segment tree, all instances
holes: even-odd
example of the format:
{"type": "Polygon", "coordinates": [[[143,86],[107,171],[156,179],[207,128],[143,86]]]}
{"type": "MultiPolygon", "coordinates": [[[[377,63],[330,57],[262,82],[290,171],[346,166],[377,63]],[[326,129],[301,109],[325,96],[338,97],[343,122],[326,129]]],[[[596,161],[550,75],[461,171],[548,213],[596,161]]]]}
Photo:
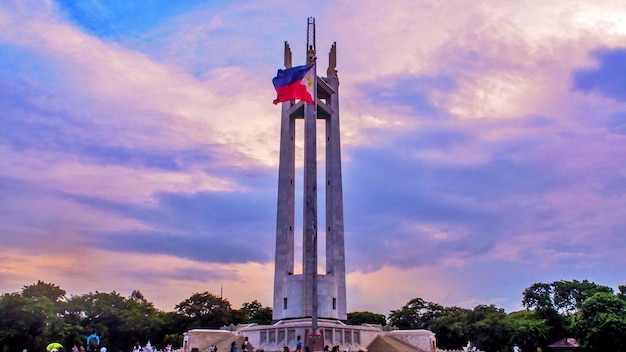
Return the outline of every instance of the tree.
{"type": "Polygon", "coordinates": [[[241,309],[239,309],[244,318],[243,322],[250,323],[255,323],[263,325],[271,324],[272,318],[272,307],[263,307],[259,301],[255,300],[251,302],[246,302],[242,304],[241,309]]]}
{"type": "Polygon", "coordinates": [[[140,291],[136,290],[123,302],[124,309],[120,312],[122,321],[116,341],[124,346],[132,346],[135,342],[143,340],[150,340],[153,345],[164,345],[164,314],[156,309],[153,304],[146,299],[140,291]]]}
{"type": "Polygon", "coordinates": [[[553,282],[554,292],[554,305],[558,311],[563,312],[567,315],[571,314],[581,308],[584,301],[588,298],[599,292],[613,294],[613,289],[607,286],[597,284],[584,280],[581,282],[576,280],[570,281],[564,281],[562,280],[553,282]]]}
{"type": "Polygon", "coordinates": [[[218,328],[229,323],[232,309],[230,304],[227,300],[206,291],[202,293],[195,293],[189,298],[180,303],[175,306],[175,311],[188,319],[188,328],[195,327],[193,328],[203,327],[218,328]]]}
{"type": "Polygon", "coordinates": [[[511,332],[505,321],[506,315],[503,309],[497,307],[492,304],[490,305],[480,305],[476,306],[470,315],[470,322],[469,330],[470,340],[474,342],[475,346],[484,351],[499,351],[507,347],[511,332]]]}
{"type": "Polygon", "coordinates": [[[540,310],[534,310],[534,318],[539,319],[544,321],[547,329],[546,342],[552,342],[558,340],[566,336],[571,336],[569,329],[569,322],[566,316],[559,314],[556,310],[552,309],[542,309],[540,310]]]}
{"type": "Polygon", "coordinates": [[[583,348],[589,351],[593,351],[616,352],[623,351],[626,344],[626,302],[622,297],[605,292],[598,292],[583,302],[579,310],[574,316],[572,320],[572,326],[575,333],[581,342],[583,348]]]}
{"type": "Polygon", "coordinates": [[[62,319],[57,313],[54,303],[47,297],[24,297],[18,293],[4,294],[0,299],[0,350],[18,351],[23,349],[34,350],[45,350],[45,347],[51,339],[62,335],[64,328],[62,319]]]}
{"type": "Polygon", "coordinates": [[[253,322],[262,325],[269,325],[272,323],[273,309],[270,307],[264,307],[260,309],[252,316],[251,322],[253,322]]]}
{"type": "Polygon", "coordinates": [[[469,333],[468,328],[470,321],[469,321],[472,310],[458,307],[445,307],[438,316],[431,320],[429,326],[430,330],[436,334],[438,347],[442,349],[456,349],[458,350],[465,346],[469,338],[469,333]]]}
{"type": "Polygon", "coordinates": [[[27,298],[36,297],[45,297],[49,298],[52,302],[56,302],[65,299],[66,291],[61,289],[59,286],[50,283],[46,283],[38,279],[37,283],[27,286],[23,286],[22,291],[22,296],[27,298]]]}
{"type": "Polygon", "coordinates": [[[523,295],[522,304],[525,308],[529,309],[533,308],[538,309],[555,309],[552,298],[553,293],[553,289],[551,284],[545,283],[534,283],[523,291],[523,295]]]}
{"type": "Polygon", "coordinates": [[[546,345],[552,329],[547,320],[541,317],[539,311],[532,311],[522,310],[524,311],[515,312],[508,314],[505,320],[507,326],[511,333],[509,343],[511,346],[515,344],[519,345],[523,351],[534,351],[538,347],[546,345]]]}
{"type": "Polygon", "coordinates": [[[619,285],[618,288],[618,297],[622,298],[626,298],[626,285],[619,285]]]}
{"type": "Polygon", "coordinates": [[[598,292],[614,293],[610,287],[593,283],[586,280],[580,281],[576,280],[570,281],[560,280],[562,281],[556,281],[550,284],[542,283],[536,283],[524,290],[523,294],[522,305],[528,309],[533,308],[540,310],[545,309],[552,309],[569,316],[579,309],[583,301],[598,292]]]}
{"type": "Polygon", "coordinates": [[[159,311],[137,289],[126,299],[116,292],[106,293],[95,292],[66,298],[65,291],[56,285],[39,281],[35,284],[24,286],[21,292],[0,295],[0,352],[27,350],[32,351],[43,351],[48,343],[55,340],[67,346],[84,344],[87,336],[92,328],[97,329],[103,342],[110,351],[124,350],[136,342],[149,340],[156,345],[163,346],[166,340],[179,348],[182,343],[182,333],[189,328],[189,318],[171,311],[166,313],[159,311]]]}
{"type": "Polygon", "coordinates": [[[78,341],[84,343],[86,337],[91,329],[96,329],[102,340],[101,344],[106,346],[110,351],[124,350],[138,341],[149,340],[154,344],[162,345],[164,340],[164,321],[163,314],[156,309],[153,304],[147,301],[140,291],[134,291],[129,298],[125,298],[118,293],[114,291],[110,293],[95,292],[72,297],[68,300],[65,318],[66,322],[71,322],[75,328],[68,333],[72,338],[72,344],[78,341]]]}
{"type": "Polygon", "coordinates": [[[373,313],[368,311],[362,311],[360,312],[352,312],[347,314],[347,318],[348,324],[353,325],[370,324],[374,324],[384,326],[386,325],[386,317],[382,314],[373,313]]]}
{"type": "Polygon", "coordinates": [[[438,304],[426,301],[420,298],[415,298],[411,300],[404,306],[398,310],[392,310],[389,316],[390,325],[395,326],[401,329],[428,329],[429,322],[439,314],[444,307],[438,304]]]}
{"type": "Polygon", "coordinates": [[[243,312],[247,320],[250,321],[254,316],[257,312],[263,308],[261,303],[259,301],[255,300],[251,302],[244,302],[242,305],[240,310],[243,312]]]}

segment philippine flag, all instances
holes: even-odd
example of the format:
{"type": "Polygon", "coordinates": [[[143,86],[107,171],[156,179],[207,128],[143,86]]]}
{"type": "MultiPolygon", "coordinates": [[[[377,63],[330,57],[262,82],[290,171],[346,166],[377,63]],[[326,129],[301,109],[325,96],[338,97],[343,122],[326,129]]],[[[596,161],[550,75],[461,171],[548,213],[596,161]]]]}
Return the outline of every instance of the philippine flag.
{"type": "Polygon", "coordinates": [[[309,64],[286,69],[279,69],[276,76],[272,80],[277,93],[277,98],[272,102],[275,104],[282,102],[299,99],[305,101],[310,104],[314,104],[313,94],[314,84],[314,72],[313,68],[314,64],[309,64]]]}

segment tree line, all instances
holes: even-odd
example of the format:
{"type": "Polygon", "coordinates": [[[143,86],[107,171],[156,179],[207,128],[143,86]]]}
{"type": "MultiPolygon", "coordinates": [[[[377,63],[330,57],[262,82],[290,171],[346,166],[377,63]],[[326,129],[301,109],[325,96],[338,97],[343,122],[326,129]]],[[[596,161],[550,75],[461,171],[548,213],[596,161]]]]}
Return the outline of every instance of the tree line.
{"type": "Polygon", "coordinates": [[[517,345],[524,351],[536,351],[538,347],[545,348],[548,344],[564,338],[576,338],[581,344],[581,351],[623,352],[626,345],[626,286],[619,286],[619,291],[616,295],[612,288],[587,281],[561,281],[549,283],[535,283],[523,291],[522,306],[526,309],[507,314],[504,310],[493,305],[479,305],[472,309],[457,307],[444,307],[436,303],[426,301],[420,298],[415,298],[399,309],[391,311],[388,320],[390,325],[403,329],[428,329],[436,334],[437,346],[442,349],[460,349],[470,341],[476,348],[489,352],[511,351],[513,345],[517,345]]]}
{"type": "Polygon", "coordinates": [[[240,309],[233,309],[229,301],[208,292],[197,293],[176,305],[173,312],[160,311],[137,290],[133,291],[129,297],[124,297],[114,291],[110,293],[95,292],[67,297],[65,291],[55,284],[38,281],[37,283],[23,287],[21,292],[3,294],[0,298],[0,352],[31,351],[43,352],[50,342],[60,342],[68,352],[73,345],[85,346],[87,336],[96,328],[101,339],[101,346],[106,346],[109,352],[131,351],[134,344],[138,342],[143,345],[149,340],[153,346],[163,348],[167,343],[179,348],[182,344],[182,333],[193,328],[219,328],[225,325],[252,322],[267,324],[271,322],[272,310],[268,307],[264,307],[257,301],[245,302],[240,309]]]}
{"type": "MultiPolygon", "coordinates": [[[[145,344],[149,340],[154,346],[161,347],[171,343],[176,348],[182,346],[182,333],[193,328],[217,328],[245,323],[271,324],[272,310],[256,300],[244,303],[239,309],[233,309],[228,300],[208,292],[197,293],[176,305],[172,312],[158,310],[137,289],[127,298],[114,291],[110,293],[95,292],[68,296],[66,292],[55,284],[39,281],[22,288],[21,292],[7,293],[0,296],[0,352],[27,351],[45,351],[45,346],[52,342],[61,342],[68,350],[74,345],[84,345],[91,330],[96,329],[109,352],[130,351],[135,343],[145,344]]],[[[626,344],[626,286],[620,286],[617,294],[609,287],[590,282],[573,280],[534,284],[524,290],[522,301],[524,310],[508,313],[494,305],[479,305],[472,309],[453,306],[447,307],[415,297],[399,309],[390,311],[389,316],[365,311],[348,313],[347,324],[356,325],[364,323],[387,325],[401,329],[428,329],[436,334],[438,347],[444,349],[461,349],[470,340],[475,347],[487,352],[510,351],[513,344],[517,344],[524,351],[532,351],[564,337],[576,337],[582,344],[582,351],[620,352],[626,344]]]]}

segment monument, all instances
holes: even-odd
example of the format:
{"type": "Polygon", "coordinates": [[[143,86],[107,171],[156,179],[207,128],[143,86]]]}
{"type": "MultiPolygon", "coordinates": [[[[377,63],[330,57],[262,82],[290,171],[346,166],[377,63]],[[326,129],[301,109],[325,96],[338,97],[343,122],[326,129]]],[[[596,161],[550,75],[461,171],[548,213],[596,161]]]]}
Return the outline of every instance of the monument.
{"type": "MultiPolygon", "coordinates": [[[[311,67],[313,80],[313,104],[303,101],[282,101],[276,240],[273,315],[273,321],[297,318],[311,318],[315,330],[318,318],[347,320],[346,303],[346,281],[340,144],[338,82],[336,67],[336,43],[330,49],[327,77],[318,77],[316,73],[315,20],[309,17],[307,29],[307,43],[306,64],[311,67]],[[320,118],[325,121],[326,219],[325,233],[326,245],[326,274],[318,274],[318,255],[317,251],[318,225],[317,122],[320,118]],[[296,173],[295,157],[296,145],[296,120],[304,120],[303,206],[302,274],[294,274],[294,249],[296,173]]],[[[285,41],[285,68],[292,68],[290,45],[285,41]]]]}
{"type": "MultiPolygon", "coordinates": [[[[341,350],[365,351],[372,341],[392,332],[384,332],[380,326],[366,324],[357,326],[347,325],[346,277],[341,160],[337,57],[336,43],[332,44],[328,57],[327,77],[318,77],[315,38],[315,18],[307,18],[306,64],[292,68],[292,53],[288,42],[284,46],[284,70],[279,70],[274,82],[278,96],[274,103],[281,103],[281,117],[274,283],[272,325],[264,326],[253,324],[230,328],[230,336],[225,331],[196,329],[185,333],[184,352],[190,352],[196,347],[200,352],[211,344],[217,344],[220,351],[226,351],[233,337],[247,337],[254,351],[275,352],[282,351],[285,346],[293,351],[299,336],[303,338],[304,346],[313,352],[322,351],[324,346],[339,346],[341,350]],[[317,132],[318,119],[325,125],[325,225],[322,230],[325,235],[325,271],[318,273],[318,177],[317,132]],[[303,125],[302,222],[302,272],[297,274],[295,261],[296,203],[296,127],[301,121],[303,125]]],[[[435,338],[432,332],[421,330],[396,333],[391,343],[405,344],[399,347],[405,351],[435,351],[435,338]]]]}

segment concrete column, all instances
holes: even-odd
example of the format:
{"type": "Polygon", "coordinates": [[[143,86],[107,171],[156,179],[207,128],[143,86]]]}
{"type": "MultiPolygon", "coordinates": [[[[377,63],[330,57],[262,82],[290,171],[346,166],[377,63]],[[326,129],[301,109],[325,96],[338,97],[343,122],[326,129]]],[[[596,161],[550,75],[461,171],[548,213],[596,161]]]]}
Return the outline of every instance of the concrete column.
{"type": "Polygon", "coordinates": [[[290,103],[282,103],[281,124],[279,167],[278,186],[277,219],[275,254],[275,265],[273,311],[273,320],[279,320],[283,318],[283,303],[285,292],[284,286],[288,275],[292,275],[294,271],[294,258],[295,194],[295,119],[289,114],[290,103]]]}
{"type": "Polygon", "coordinates": [[[316,127],[317,120],[316,105],[305,104],[304,129],[304,172],[303,223],[303,276],[304,274],[303,301],[305,316],[313,316],[313,310],[317,305],[317,297],[313,295],[316,288],[317,262],[317,160],[316,127]]]}
{"type": "Polygon", "coordinates": [[[326,121],[326,266],[327,274],[336,277],[338,295],[337,300],[337,310],[338,318],[342,320],[347,319],[346,295],[346,279],[344,233],[344,227],[341,160],[340,135],[338,81],[336,77],[329,75],[326,81],[335,92],[329,99],[329,104],[333,113],[326,121]]]}

